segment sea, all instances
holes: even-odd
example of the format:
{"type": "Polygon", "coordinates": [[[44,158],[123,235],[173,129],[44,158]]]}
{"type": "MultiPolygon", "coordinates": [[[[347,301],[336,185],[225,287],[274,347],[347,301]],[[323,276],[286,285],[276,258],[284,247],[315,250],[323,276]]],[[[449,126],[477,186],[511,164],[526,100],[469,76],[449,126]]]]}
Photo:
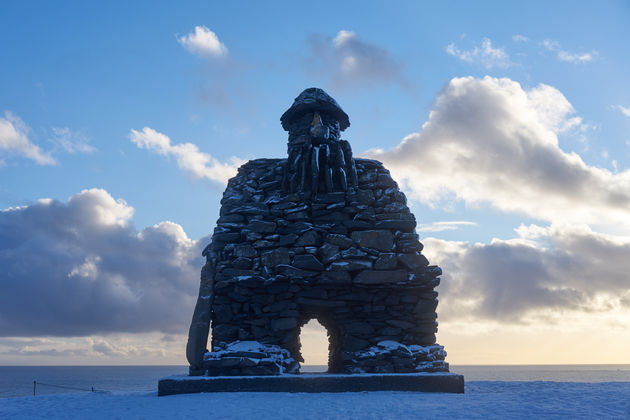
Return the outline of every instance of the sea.
{"type": "MultiPolygon", "coordinates": [[[[157,384],[159,379],[166,376],[187,374],[187,366],[163,366],[0,366],[0,398],[45,395],[66,393],[105,392],[157,391],[157,384]]],[[[521,382],[538,381],[595,383],[608,382],[630,382],[630,365],[601,365],[499,365],[495,366],[483,365],[451,365],[451,372],[463,374],[466,382],[477,381],[514,381],[521,382]]],[[[302,372],[324,372],[327,366],[307,365],[302,367],[302,372]]]]}

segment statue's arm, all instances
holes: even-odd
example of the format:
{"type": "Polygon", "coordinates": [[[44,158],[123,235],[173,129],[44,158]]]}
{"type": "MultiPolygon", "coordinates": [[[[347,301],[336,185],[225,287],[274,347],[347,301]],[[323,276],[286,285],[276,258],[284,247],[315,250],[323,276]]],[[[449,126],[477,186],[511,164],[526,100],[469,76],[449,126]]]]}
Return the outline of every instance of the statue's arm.
{"type": "Polygon", "coordinates": [[[211,318],[213,295],[213,286],[215,270],[215,261],[209,258],[201,271],[201,277],[199,294],[191,322],[186,350],[186,355],[190,366],[189,369],[191,376],[196,376],[203,375],[203,357],[206,352],[209,332],[211,318]]]}

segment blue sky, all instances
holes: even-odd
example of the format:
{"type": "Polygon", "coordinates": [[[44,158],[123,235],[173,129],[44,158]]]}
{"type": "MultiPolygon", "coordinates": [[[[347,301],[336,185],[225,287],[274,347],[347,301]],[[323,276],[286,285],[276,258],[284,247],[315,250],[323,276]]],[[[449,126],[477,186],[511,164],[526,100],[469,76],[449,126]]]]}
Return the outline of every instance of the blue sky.
{"type": "Polygon", "coordinates": [[[321,86],[338,101],[350,117],[351,127],[343,133],[357,155],[381,159],[398,179],[419,222],[427,256],[445,269],[441,294],[439,339],[456,363],[595,362],[574,345],[586,330],[613,347],[614,361],[630,363],[617,336],[630,330],[630,268],[624,256],[630,249],[630,96],[629,73],[630,5],[626,2],[440,2],[320,2],[316,4],[288,2],[175,3],[157,2],[3,2],[0,18],[0,205],[0,266],[6,299],[17,308],[0,311],[0,363],[91,363],[184,362],[182,347],[202,261],[199,254],[215,224],[225,180],[246,159],[286,156],[286,136],[278,119],[303,88],[321,86]],[[64,288],[75,288],[77,301],[91,302],[103,316],[116,309],[120,323],[94,316],[77,323],[86,307],[66,305],[68,297],[49,295],[64,288]],[[43,328],[25,310],[50,304],[52,315],[43,328]],[[158,286],[175,292],[177,307],[158,315],[169,296],[149,291],[158,286]],[[577,348],[564,357],[547,358],[543,345],[577,348]],[[141,316],[137,329],[127,327],[125,316],[141,316]],[[147,345],[164,349],[147,358],[147,345]],[[90,300],[104,286],[107,298],[90,300]],[[30,290],[50,290],[40,296],[30,290]],[[138,311],[154,314],[145,319],[138,311]]]}

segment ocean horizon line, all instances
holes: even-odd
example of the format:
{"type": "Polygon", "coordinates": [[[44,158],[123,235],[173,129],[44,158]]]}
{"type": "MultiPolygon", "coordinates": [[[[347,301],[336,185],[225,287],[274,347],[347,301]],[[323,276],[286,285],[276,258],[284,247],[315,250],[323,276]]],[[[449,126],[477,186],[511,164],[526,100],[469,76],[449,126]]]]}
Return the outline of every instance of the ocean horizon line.
{"type": "MultiPolygon", "coordinates": [[[[529,367],[527,366],[536,367],[563,366],[578,367],[587,367],[592,366],[596,367],[611,366],[626,366],[630,367],[630,363],[561,363],[555,364],[551,363],[539,364],[526,363],[492,364],[470,364],[472,363],[459,364],[449,363],[450,367],[529,367]]],[[[187,364],[0,364],[0,367],[128,367],[179,367],[188,368],[187,364]]],[[[305,367],[310,366],[315,367],[328,366],[325,364],[302,364],[301,366],[305,367]]]]}

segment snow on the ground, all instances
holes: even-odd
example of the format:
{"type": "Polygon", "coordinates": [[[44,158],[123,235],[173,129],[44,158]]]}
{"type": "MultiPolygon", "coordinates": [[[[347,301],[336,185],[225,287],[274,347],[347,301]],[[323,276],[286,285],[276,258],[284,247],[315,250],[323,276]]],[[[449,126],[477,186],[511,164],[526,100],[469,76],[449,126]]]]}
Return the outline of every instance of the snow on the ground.
{"type": "Polygon", "coordinates": [[[125,393],[86,393],[0,399],[0,419],[6,419],[129,419],[178,419],[183,418],[262,419],[409,419],[435,418],[547,419],[559,418],[574,419],[630,418],[630,382],[590,383],[528,382],[480,382],[466,383],[466,394],[446,394],[403,392],[324,393],[316,394],[294,393],[224,393],[190,394],[159,397],[153,392],[125,393]]]}

